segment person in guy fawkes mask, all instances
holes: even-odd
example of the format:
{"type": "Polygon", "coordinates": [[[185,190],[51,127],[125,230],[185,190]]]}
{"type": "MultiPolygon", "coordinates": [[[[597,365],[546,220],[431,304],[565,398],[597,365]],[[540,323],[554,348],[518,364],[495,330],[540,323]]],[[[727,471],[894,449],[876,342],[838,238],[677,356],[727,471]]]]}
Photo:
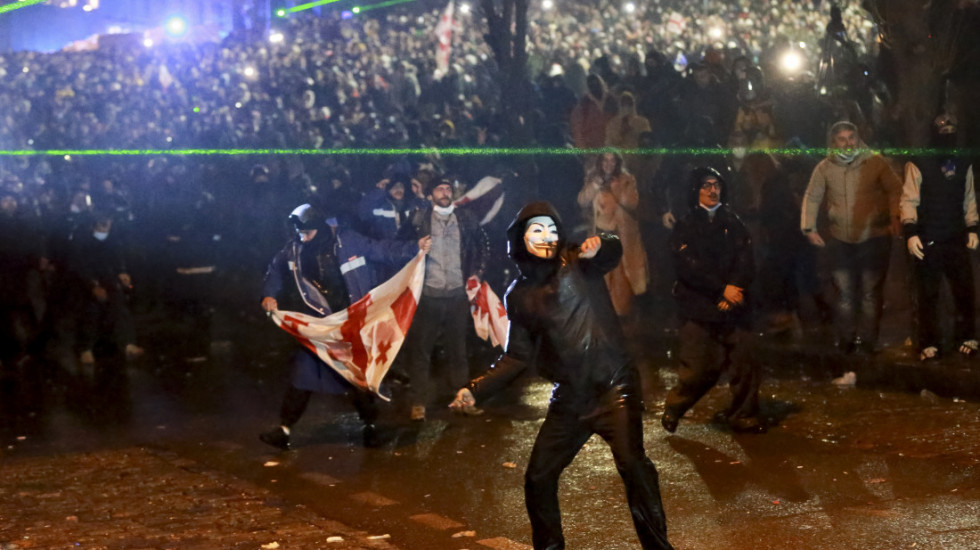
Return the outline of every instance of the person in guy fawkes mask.
{"type": "Polygon", "coordinates": [[[668,392],[661,422],[666,431],[673,433],[684,414],[717,383],[723,371],[730,369],[731,405],[714,419],[728,424],[736,431],[762,433],[766,428],[758,420],[759,369],[752,352],[748,290],[754,274],[752,245],[748,230],[727,206],[726,182],[717,170],[702,167],[692,171],[689,195],[689,212],[676,225],[668,243],[677,277],[673,292],[682,324],[679,333],[679,361],[678,384],[668,392]]]}
{"type": "Polygon", "coordinates": [[[959,353],[972,357],[980,348],[975,336],[974,300],[975,294],[972,268],[968,251],[978,247],[978,215],[975,195],[973,166],[953,152],[957,144],[956,119],[944,114],[936,118],[931,146],[935,155],[918,158],[906,164],[904,185],[900,205],[903,230],[909,252],[914,258],[915,287],[917,302],[917,341],[921,361],[936,359],[940,356],[941,340],[938,307],[941,282],[944,277],[949,283],[955,304],[954,335],[959,353]]]}
{"type": "Polygon", "coordinates": [[[564,548],[558,497],[559,476],[593,433],[601,435],[610,446],[616,466],[626,487],[628,505],[643,549],[672,549],[666,537],[666,521],[661,500],[656,469],[644,452],[641,417],[643,408],[639,375],[627,351],[623,332],[602,277],[619,263],[623,249],[616,237],[590,237],[581,245],[569,243],[556,211],[548,202],[533,202],[524,207],[507,230],[508,252],[521,271],[504,298],[510,323],[506,350],[488,371],[460,389],[450,407],[463,413],[516,378],[530,365],[555,384],[547,415],[537,436],[525,475],[525,498],[532,529],[533,545],[536,550],[556,550],[564,548]]]}
{"type": "MultiPolygon", "coordinates": [[[[288,219],[297,233],[270,262],[265,279],[261,306],[267,313],[280,309],[324,317],[346,308],[366,294],[378,284],[372,264],[403,265],[412,259],[419,249],[428,251],[432,239],[427,237],[414,241],[381,241],[369,239],[349,228],[343,216],[329,216],[304,203],[293,210],[288,219]]],[[[313,391],[328,394],[347,394],[364,424],[363,434],[365,445],[374,445],[378,442],[375,422],[379,413],[374,396],[351,385],[307,348],[301,346],[293,356],[291,385],[284,396],[280,414],[280,426],[259,435],[263,442],[285,450],[290,448],[290,429],[304,414],[313,391]]]]}

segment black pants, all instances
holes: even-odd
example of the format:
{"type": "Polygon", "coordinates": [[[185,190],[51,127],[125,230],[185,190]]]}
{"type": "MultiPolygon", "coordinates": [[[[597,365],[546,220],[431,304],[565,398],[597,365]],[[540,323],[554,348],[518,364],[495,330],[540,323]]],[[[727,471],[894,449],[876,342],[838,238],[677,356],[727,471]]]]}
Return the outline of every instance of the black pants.
{"type": "Polygon", "coordinates": [[[558,498],[559,477],[593,433],[599,434],[610,446],[617,469],[625,485],[628,503],[638,537],[644,550],[672,550],[666,535],[666,521],[659,490],[658,475],[654,465],[645,454],[642,435],[641,406],[638,402],[617,407],[587,419],[566,412],[560,413],[550,409],[536,439],[525,476],[525,499],[532,529],[534,550],[560,550],[565,548],[558,498]]]}
{"type": "Polygon", "coordinates": [[[918,313],[917,323],[918,327],[917,336],[920,349],[932,346],[940,347],[941,341],[940,328],[941,324],[938,315],[938,304],[942,278],[948,280],[955,308],[954,325],[954,337],[957,344],[975,338],[974,302],[975,293],[972,269],[968,250],[960,240],[930,244],[925,250],[924,260],[913,259],[918,313]]]}
{"type": "MultiPolygon", "coordinates": [[[[280,412],[281,424],[291,428],[301,417],[305,411],[312,395],[312,391],[301,390],[291,386],[284,396],[280,412]]],[[[356,389],[351,389],[347,394],[364,424],[374,424],[379,414],[376,399],[373,395],[356,389]]]]}
{"type": "Polygon", "coordinates": [[[730,370],[731,403],[725,414],[729,420],[748,419],[758,415],[760,377],[759,370],[748,331],[731,326],[686,321],[679,331],[680,350],[678,355],[680,361],[678,385],[670,390],[665,403],[665,411],[678,419],[713,387],[726,369],[730,370]]]}
{"type": "Polygon", "coordinates": [[[469,372],[466,353],[466,340],[471,323],[469,303],[464,292],[461,288],[458,296],[438,297],[422,296],[405,342],[408,359],[408,373],[410,378],[409,399],[413,405],[426,405],[430,397],[431,387],[432,353],[437,342],[441,342],[446,352],[446,364],[449,386],[453,392],[467,384],[469,372]]]}

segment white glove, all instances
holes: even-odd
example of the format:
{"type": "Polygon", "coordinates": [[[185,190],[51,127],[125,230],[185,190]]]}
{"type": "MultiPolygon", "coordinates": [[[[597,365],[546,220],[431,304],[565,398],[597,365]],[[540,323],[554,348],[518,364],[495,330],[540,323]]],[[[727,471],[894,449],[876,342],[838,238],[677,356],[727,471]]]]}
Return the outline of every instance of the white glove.
{"type": "MultiPolygon", "coordinates": [[[[907,246],[909,253],[921,261],[924,257],[924,248],[920,238],[917,236],[911,236],[907,242],[907,246]]],[[[977,235],[970,234],[974,237],[977,235]]]]}
{"type": "Polygon", "coordinates": [[[967,247],[972,250],[976,250],[980,242],[980,237],[978,237],[977,233],[969,232],[968,237],[967,247]]]}

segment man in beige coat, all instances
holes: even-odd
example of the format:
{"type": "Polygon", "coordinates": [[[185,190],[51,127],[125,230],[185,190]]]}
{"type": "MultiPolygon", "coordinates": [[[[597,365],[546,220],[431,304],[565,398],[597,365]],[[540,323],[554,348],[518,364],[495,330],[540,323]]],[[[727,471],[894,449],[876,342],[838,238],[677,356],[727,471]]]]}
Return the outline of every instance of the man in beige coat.
{"type": "Polygon", "coordinates": [[[858,136],[857,127],[848,121],[834,123],[830,130],[828,155],[814,169],[803,199],[801,221],[801,229],[812,245],[826,249],[832,268],[832,276],[839,293],[837,308],[837,344],[844,353],[872,353],[877,339],[883,299],[883,289],[890,257],[892,235],[898,235],[898,201],[901,195],[902,182],[882,157],[869,151],[858,136]],[[826,242],[817,231],[817,218],[822,204],[827,206],[830,237],[826,242]]]}

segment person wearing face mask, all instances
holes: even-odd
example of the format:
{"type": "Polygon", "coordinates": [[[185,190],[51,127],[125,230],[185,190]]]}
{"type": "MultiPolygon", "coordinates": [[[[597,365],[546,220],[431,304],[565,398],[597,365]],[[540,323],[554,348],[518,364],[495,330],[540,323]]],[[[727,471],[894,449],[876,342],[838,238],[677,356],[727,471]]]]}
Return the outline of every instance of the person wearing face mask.
{"type": "MultiPolygon", "coordinates": [[[[364,236],[350,228],[342,212],[332,213],[320,211],[309,204],[303,204],[293,209],[288,218],[296,233],[269,263],[263,286],[261,306],[267,313],[277,310],[295,311],[321,317],[343,310],[369,292],[382,281],[377,278],[373,264],[403,265],[412,259],[420,249],[427,251],[432,239],[424,238],[413,241],[375,240],[364,236]]],[[[299,347],[292,357],[292,372],[290,385],[283,398],[280,413],[280,426],[259,435],[261,441],[287,451],[291,446],[291,431],[305,411],[313,392],[335,395],[347,394],[364,424],[362,432],[365,445],[372,446],[379,442],[375,423],[379,413],[374,395],[355,388],[307,348],[299,347]]]]}
{"type": "Polygon", "coordinates": [[[920,359],[924,361],[939,359],[941,346],[940,323],[938,308],[941,281],[945,278],[949,283],[955,308],[954,337],[959,353],[971,358],[980,348],[975,334],[974,303],[975,294],[972,266],[968,251],[978,249],[978,216],[974,185],[974,167],[953,152],[957,144],[956,119],[944,113],[935,119],[931,148],[936,155],[918,158],[905,165],[905,179],[901,201],[901,218],[908,251],[913,257],[917,313],[915,326],[920,359]]]}
{"type": "Polygon", "coordinates": [[[413,212],[408,225],[409,238],[431,237],[432,246],[426,260],[424,285],[414,319],[405,340],[408,373],[410,380],[407,397],[411,405],[410,418],[414,421],[424,421],[431,389],[432,354],[437,343],[441,342],[446,353],[446,368],[451,389],[459,388],[470,374],[466,350],[467,328],[472,326],[468,298],[465,290],[466,280],[472,276],[482,277],[489,255],[489,242],[475,215],[465,209],[455,208],[453,201],[453,183],[446,178],[435,178],[429,185],[430,205],[413,212]]]}
{"type": "Polygon", "coordinates": [[[676,431],[679,421],[717,382],[725,369],[730,372],[731,403],[728,408],[715,416],[715,420],[727,424],[737,432],[762,433],[767,429],[758,417],[760,375],[751,340],[751,305],[749,289],[755,274],[751,236],[739,218],[727,205],[727,183],[714,168],[700,167],[691,172],[689,193],[689,212],[676,225],[668,241],[677,277],[673,291],[680,319],[678,384],[669,391],[661,421],[664,429],[671,433],[676,431]]]}
{"type": "Polygon", "coordinates": [[[119,347],[127,359],[133,359],[142,355],[144,350],[136,345],[135,330],[125,294],[133,287],[123,256],[123,247],[112,231],[113,220],[107,212],[95,212],[89,233],[77,235],[71,244],[67,271],[75,282],[77,306],[75,310],[80,312],[77,324],[77,346],[80,350],[79,360],[83,364],[93,364],[95,347],[100,338],[108,337],[112,344],[119,347]]]}
{"type": "Polygon", "coordinates": [[[643,446],[641,380],[626,347],[625,338],[602,276],[619,264],[623,249],[615,236],[589,237],[581,245],[569,242],[556,211],[547,201],[526,204],[507,229],[508,254],[518,266],[521,273],[508,289],[505,300],[510,326],[505,352],[494,362],[490,369],[459,390],[450,407],[463,412],[503,388],[530,367],[554,384],[548,411],[532,449],[525,476],[525,499],[535,550],[558,550],[565,547],[557,491],[561,474],[593,434],[598,434],[608,443],[625,486],[630,511],[642,549],[672,550],[668,539],[656,468],[646,455],[643,446]]]}
{"type": "Polygon", "coordinates": [[[903,183],[881,156],[868,150],[859,137],[857,127],[851,122],[841,121],[832,125],[829,135],[827,156],[813,170],[803,199],[800,228],[813,246],[825,248],[830,258],[832,277],[839,294],[836,310],[837,345],[843,353],[873,353],[878,335],[882,309],[884,283],[890,258],[891,239],[899,234],[899,200],[903,183]],[[830,238],[826,242],[817,230],[817,217],[824,202],[826,204],[830,238]]]}

